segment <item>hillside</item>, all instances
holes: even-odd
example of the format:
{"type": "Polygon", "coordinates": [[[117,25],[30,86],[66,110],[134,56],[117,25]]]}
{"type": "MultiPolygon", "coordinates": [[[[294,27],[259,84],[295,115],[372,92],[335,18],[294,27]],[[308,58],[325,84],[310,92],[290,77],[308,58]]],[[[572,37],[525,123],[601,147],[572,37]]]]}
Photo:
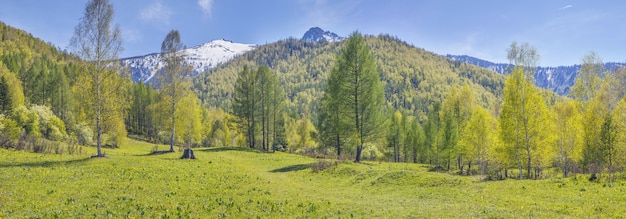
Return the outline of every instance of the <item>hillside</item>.
{"type": "MultiPolygon", "coordinates": [[[[197,160],[179,160],[179,153],[146,156],[156,145],[130,140],[125,148],[107,150],[108,159],[89,159],[87,155],[64,155],[40,154],[0,149],[0,217],[5,218],[84,218],[88,217],[137,218],[223,218],[227,217],[242,218],[266,217],[277,218],[342,218],[346,217],[367,218],[515,218],[519,217],[556,218],[620,217],[626,213],[626,209],[617,204],[625,195],[624,185],[604,186],[600,183],[589,183],[583,175],[566,179],[481,181],[477,178],[428,172],[426,166],[413,164],[366,162],[362,164],[343,162],[332,168],[315,172],[310,167],[319,160],[297,155],[281,153],[264,153],[242,148],[213,148],[196,150],[197,160]]],[[[95,148],[83,147],[83,153],[91,154],[95,148]]],[[[158,145],[162,150],[168,146],[158,145]]]]}
{"type": "MultiPolygon", "coordinates": [[[[535,78],[535,83],[538,87],[550,90],[561,95],[565,95],[569,94],[570,88],[574,83],[576,77],[581,65],[574,65],[570,66],[544,67],[538,66],[535,78]]],[[[469,56],[463,55],[446,55],[450,59],[456,61],[470,64],[497,72],[501,74],[506,74],[509,64],[499,63],[495,63],[469,56]]],[[[610,72],[614,72],[618,69],[626,66],[626,63],[608,62],[604,64],[604,69],[610,72]]]]}
{"type": "MultiPolygon", "coordinates": [[[[366,43],[371,47],[381,74],[381,78],[385,84],[385,94],[388,104],[396,108],[405,108],[422,116],[434,102],[440,102],[451,87],[466,84],[470,85],[477,100],[484,106],[490,107],[499,101],[503,89],[504,76],[491,71],[467,64],[452,61],[443,56],[437,55],[415,47],[395,38],[385,35],[365,37],[366,43]]],[[[254,50],[237,57],[225,64],[210,70],[194,78],[194,88],[196,93],[206,105],[228,109],[232,98],[235,79],[245,64],[253,68],[259,65],[268,65],[272,71],[277,73],[288,97],[288,106],[293,114],[300,115],[306,112],[316,112],[326,78],[342,43],[315,42],[292,39],[287,39],[261,46],[254,50]]]]}
{"type": "Polygon", "coordinates": [[[79,119],[75,114],[77,108],[74,95],[71,89],[75,82],[76,77],[87,64],[79,59],[64,51],[60,51],[55,47],[41,39],[32,36],[31,34],[0,22],[0,76],[6,77],[10,81],[9,86],[14,96],[13,109],[23,105],[27,106],[34,105],[48,106],[65,124],[65,126],[72,130],[79,119]]]}

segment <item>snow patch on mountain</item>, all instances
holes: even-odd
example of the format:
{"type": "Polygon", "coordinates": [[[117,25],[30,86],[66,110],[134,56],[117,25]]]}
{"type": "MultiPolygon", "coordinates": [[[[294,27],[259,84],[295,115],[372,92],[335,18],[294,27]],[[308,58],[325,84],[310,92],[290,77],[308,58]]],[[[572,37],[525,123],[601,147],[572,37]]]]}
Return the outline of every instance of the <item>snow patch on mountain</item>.
{"type": "MultiPolygon", "coordinates": [[[[180,51],[185,57],[185,65],[191,66],[193,70],[192,76],[206,71],[219,65],[225,63],[235,57],[256,48],[256,45],[252,44],[247,44],[235,43],[225,40],[215,40],[207,43],[180,51]]],[[[130,68],[132,80],[135,81],[149,82],[155,80],[155,75],[161,71],[165,64],[161,59],[161,55],[159,53],[149,54],[149,55],[133,57],[121,59],[122,64],[127,66],[130,68]]]]}

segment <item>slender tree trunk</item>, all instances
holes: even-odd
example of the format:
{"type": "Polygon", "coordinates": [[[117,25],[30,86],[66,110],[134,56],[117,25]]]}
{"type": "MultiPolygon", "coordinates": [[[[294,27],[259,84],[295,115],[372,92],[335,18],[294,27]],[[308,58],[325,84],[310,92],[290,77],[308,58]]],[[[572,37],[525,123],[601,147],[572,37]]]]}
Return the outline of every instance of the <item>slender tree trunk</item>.
{"type": "Polygon", "coordinates": [[[337,155],[339,159],[341,156],[341,147],[340,140],[340,136],[337,132],[336,137],[336,141],[337,155]]]}
{"type": "Polygon", "coordinates": [[[173,101],[171,105],[172,106],[171,123],[171,130],[170,143],[170,147],[169,151],[172,152],[174,152],[174,148],[175,134],[175,104],[173,101]]]}
{"type": "MultiPolygon", "coordinates": [[[[102,109],[101,88],[100,80],[97,80],[96,85],[96,92],[97,97],[96,102],[96,119],[97,139],[97,157],[101,157],[103,156],[102,149],[102,129],[101,125],[102,115],[102,109]]],[[[99,77],[96,78],[99,79],[99,77]]]]}
{"type": "Polygon", "coordinates": [[[102,140],[101,117],[101,108],[102,107],[98,106],[96,119],[97,139],[97,155],[95,155],[99,157],[103,156],[102,151],[102,140]]]}

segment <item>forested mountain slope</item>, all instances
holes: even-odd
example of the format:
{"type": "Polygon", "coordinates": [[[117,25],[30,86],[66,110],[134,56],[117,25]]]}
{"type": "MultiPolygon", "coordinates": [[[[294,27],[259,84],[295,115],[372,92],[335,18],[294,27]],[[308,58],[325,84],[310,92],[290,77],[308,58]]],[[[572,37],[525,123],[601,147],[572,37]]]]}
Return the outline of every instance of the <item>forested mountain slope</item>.
{"type": "MultiPolygon", "coordinates": [[[[490,108],[496,104],[501,97],[504,83],[504,76],[488,70],[464,63],[455,62],[444,57],[415,47],[389,35],[366,36],[365,41],[371,48],[374,54],[379,71],[385,87],[385,96],[389,105],[395,108],[405,108],[423,118],[430,107],[436,102],[441,102],[448,90],[455,86],[467,84],[471,87],[477,100],[481,105],[490,108]]],[[[257,47],[257,49],[244,54],[225,64],[201,74],[194,79],[194,89],[205,105],[229,109],[233,95],[234,87],[238,72],[246,65],[254,69],[260,65],[267,65],[279,76],[280,82],[285,89],[287,96],[289,112],[294,116],[312,113],[314,118],[328,73],[343,42],[332,43],[303,41],[295,39],[288,39],[257,47]]]]}
{"type": "MultiPolygon", "coordinates": [[[[536,73],[534,77],[536,87],[537,86],[552,91],[561,95],[568,95],[570,91],[570,88],[574,83],[581,66],[582,65],[578,64],[577,65],[565,66],[558,66],[554,67],[542,66],[537,67],[536,73]]],[[[510,64],[502,63],[495,63],[488,61],[465,55],[447,55],[448,58],[455,61],[462,62],[478,66],[484,68],[492,70],[501,74],[509,74],[511,69],[510,64]]],[[[608,62],[604,64],[604,69],[609,72],[614,72],[620,68],[626,67],[626,63],[608,62]]]]}
{"type": "MultiPolygon", "coordinates": [[[[85,63],[67,53],[58,51],[54,46],[39,39],[24,31],[12,27],[0,22],[0,75],[10,82],[9,88],[15,96],[12,109],[14,109],[22,105],[40,105],[48,107],[68,125],[73,125],[76,121],[74,99],[71,89],[76,74],[85,66],[85,63]]],[[[6,116],[10,115],[10,112],[5,112],[6,116]]]]}

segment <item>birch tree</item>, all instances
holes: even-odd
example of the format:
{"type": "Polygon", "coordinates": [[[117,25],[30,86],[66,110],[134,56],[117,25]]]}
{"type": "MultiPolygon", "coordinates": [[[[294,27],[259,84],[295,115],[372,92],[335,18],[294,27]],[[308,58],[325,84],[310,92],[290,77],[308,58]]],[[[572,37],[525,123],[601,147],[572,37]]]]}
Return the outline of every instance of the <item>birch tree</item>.
{"type": "Polygon", "coordinates": [[[71,40],[70,44],[75,54],[84,60],[89,62],[94,66],[83,69],[85,73],[79,75],[76,84],[81,92],[83,104],[88,104],[95,123],[97,150],[95,157],[101,157],[105,155],[102,152],[102,137],[104,129],[105,120],[109,119],[122,118],[116,115],[122,113],[125,107],[123,95],[124,84],[124,80],[120,78],[120,68],[117,60],[119,55],[123,49],[121,32],[119,26],[112,24],[114,13],[113,7],[109,0],[90,0],[86,5],[84,15],[75,28],[74,34],[71,40]]]}

